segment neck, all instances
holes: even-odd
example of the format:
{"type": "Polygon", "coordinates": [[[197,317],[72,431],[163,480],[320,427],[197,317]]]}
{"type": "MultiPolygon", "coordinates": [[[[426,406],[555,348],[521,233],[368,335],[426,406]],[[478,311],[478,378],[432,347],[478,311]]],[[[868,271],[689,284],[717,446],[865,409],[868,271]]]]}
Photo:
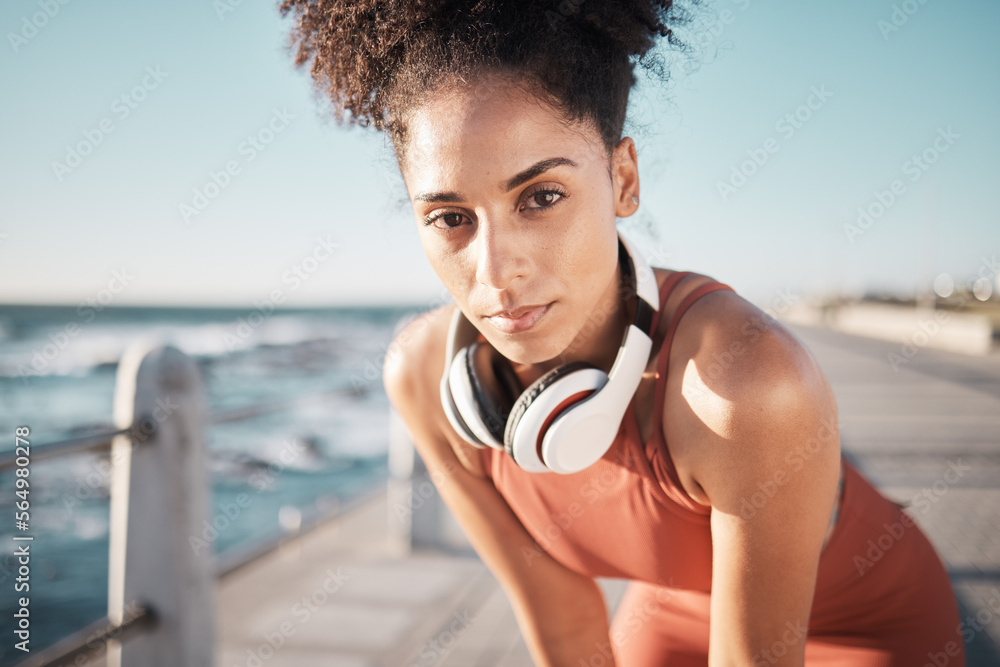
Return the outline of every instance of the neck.
{"type": "Polygon", "coordinates": [[[576,361],[584,361],[599,369],[609,372],[618,354],[625,330],[634,317],[634,297],[628,286],[622,284],[622,271],[620,263],[602,295],[580,330],[565,350],[557,356],[547,361],[536,364],[515,365],[515,369],[526,384],[532,382],[553,368],[576,361]]]}

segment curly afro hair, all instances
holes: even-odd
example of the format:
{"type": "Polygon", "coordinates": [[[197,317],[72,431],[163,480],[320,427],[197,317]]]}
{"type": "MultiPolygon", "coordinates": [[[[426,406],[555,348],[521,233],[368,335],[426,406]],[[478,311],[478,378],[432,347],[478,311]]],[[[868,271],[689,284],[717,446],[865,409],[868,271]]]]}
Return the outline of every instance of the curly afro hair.
{"type": "MultiPolygon", "coordinates": [[[[658,37],[665,37],[669,44],[681,50],[688,48],[675,34],[676,26],[689,22],[691,17],[671,0],[655,2],[582,0],[281,0],[280,16],[295,12],[289,42],[297,68],[309,63],[316,93],[328,99],[337,122],[344,123],[346,111],[351,123],[389,132],[398,159],[403,159],[407,113],[420,104],[422,98],[444,81],[468,81],[487,73],[504,75],[558,109],[567,121],[590,121],[599,132],[609,156],[621,138],[629,92],[636,82],[633,59],[665,80],[668,76],[660,59],[650,54],[658,37]]],[[[687,0],[693,7],[701,0],[687,0]]]]}

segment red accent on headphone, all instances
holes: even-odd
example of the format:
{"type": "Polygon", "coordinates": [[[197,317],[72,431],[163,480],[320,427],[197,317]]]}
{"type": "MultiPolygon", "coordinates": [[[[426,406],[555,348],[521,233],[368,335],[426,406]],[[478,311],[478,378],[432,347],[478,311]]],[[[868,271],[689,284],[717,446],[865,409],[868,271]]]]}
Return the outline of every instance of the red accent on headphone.
{"type": "Polygon", "coordinates": [[[536,443],[536,453],[539,459],[544,462],[541,450],[543,439],[550,424],[563,412],[574,404],[578,403],[590,395],[596,390],[584,390],[571,395],[555,407],[547,417],[540,428],[536,443]]]}

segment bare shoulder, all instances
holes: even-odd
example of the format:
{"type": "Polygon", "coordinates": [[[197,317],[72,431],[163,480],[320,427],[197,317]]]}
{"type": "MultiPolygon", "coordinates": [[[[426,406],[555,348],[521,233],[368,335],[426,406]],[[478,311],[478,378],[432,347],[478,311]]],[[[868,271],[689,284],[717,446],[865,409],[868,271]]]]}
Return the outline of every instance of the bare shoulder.
{"type": "MultiPolygon", "coordinates": [[[[772,315],[732,290],[717,290],[704,295],[691,304],[677,325],[672,352],[681,356],[686,366],[692,362],[698,367],[699,375],[705,383],[730,397],[767,394],[786,388],[789,380],[825,380],[816,359],[804,344],[772,315]]],[[[694,287],[713,280],[704,276],[694,287]]]]}
{"type": "Polygon", "coordinates": [[[456,304],[446,304],[422,313],[411,320],[398,331],[388,349],[383,370],[383,383],[390,401],[403,418],[411,432],[429,433],[436,437],[416,439],[418,450],[425,459],[429,455],[449,459],[453,456],[470,472],[478,477],[486,477],[478,450],[464,441],[453,429],[444,414],[440,399],[439,387],[444,368],[448,329],[456,304]],[[438,446],[443,451],[425,451],[438,446]]]}
{"type": "MultiPolygon", "coordinates": [[[[778,420],[821,413],[836,415],[836,404],[832,390],[814,356],[802,342],[771,315],[737,293],[729,290],[718,290],[705,294],[692,303],[676,326],[670,353],[663,413],[663,431],[678,475],[688,494],[702,504],[711,505],[710,500],[699,480],[708,477],[707,468],[719,465],[728,446],[746,439],[750,425],[764,429],[780,427],[778,420]]],[[[712,279],[697,273],[681,291],[686,294],[712,279]]],[[[679,301],[671,298],[674,309],[679,301]]]]}

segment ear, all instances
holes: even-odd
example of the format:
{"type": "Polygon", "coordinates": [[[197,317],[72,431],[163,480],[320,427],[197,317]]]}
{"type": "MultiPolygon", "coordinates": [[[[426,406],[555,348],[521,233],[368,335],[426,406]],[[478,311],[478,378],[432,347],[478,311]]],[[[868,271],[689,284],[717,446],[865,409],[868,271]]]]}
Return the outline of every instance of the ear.
{"type": "Polygon", "coordinates": [[[615,213],[617,217],[629,217],[638,210],[639,184],[637,157],[634,141],[629,137],[624,137],[615,148],[611,157],[611,176],[614,187],[615,207],[615,213]]]}

